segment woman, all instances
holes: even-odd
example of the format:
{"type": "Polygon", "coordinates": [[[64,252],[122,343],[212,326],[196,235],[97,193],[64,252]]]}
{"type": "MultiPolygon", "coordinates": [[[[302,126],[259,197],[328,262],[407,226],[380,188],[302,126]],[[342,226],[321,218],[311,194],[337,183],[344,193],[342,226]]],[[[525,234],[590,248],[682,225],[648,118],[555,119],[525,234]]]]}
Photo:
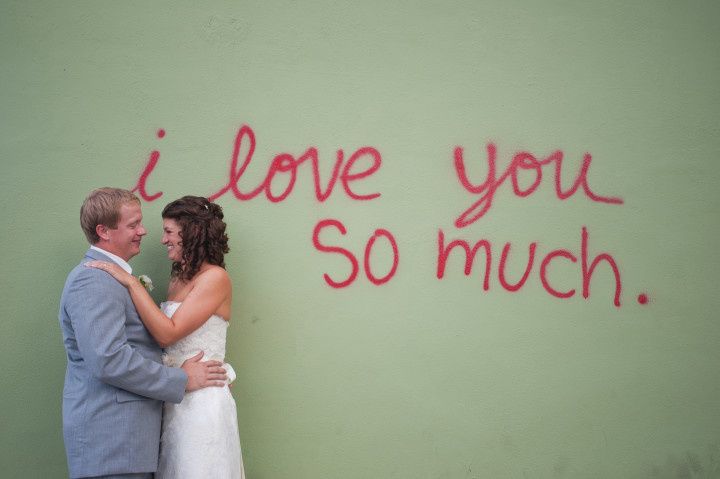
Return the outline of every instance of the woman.
{"type": "MultiPolygon", "coordinates": [[[[224,254],[229,251],[222,208],[202,197],[186,196],[167,205],[162,212],[163,230],[162,242],[167,248],[168,258],[173,262],[167,300],[158,308],[139,280],[116,265],[104,262],[91,262],[87,265],[105,270],[127,287],[141,319],[160,346],[166,348],[163,360],[167,366],[179,366],[186,359],[204,350],[204,359],[224,360],[226,332],[231,311],[232,289],[230,278],[224,267],[224,254]]],[[[187,394],[180,404],[165,403],[159,465],[155,478],[244,478],[244,474],[238,434],[235,403],[227,387],[202,389],[187,394]]],[[[226,363],[229,375],[233,376],[232,371],[226,363]]]]}

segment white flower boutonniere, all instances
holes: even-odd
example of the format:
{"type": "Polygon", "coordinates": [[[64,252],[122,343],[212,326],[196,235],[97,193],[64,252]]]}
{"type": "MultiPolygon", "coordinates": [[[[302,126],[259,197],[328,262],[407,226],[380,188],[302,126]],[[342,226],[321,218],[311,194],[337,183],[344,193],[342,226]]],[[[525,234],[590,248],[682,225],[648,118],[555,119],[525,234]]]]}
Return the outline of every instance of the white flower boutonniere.
{"type": "Polygon", "coordinates": [[[146,275],[139,275],[138,278],[140,282],[147,291],[152,291],[154,288],[151,278],[146,275]]]}

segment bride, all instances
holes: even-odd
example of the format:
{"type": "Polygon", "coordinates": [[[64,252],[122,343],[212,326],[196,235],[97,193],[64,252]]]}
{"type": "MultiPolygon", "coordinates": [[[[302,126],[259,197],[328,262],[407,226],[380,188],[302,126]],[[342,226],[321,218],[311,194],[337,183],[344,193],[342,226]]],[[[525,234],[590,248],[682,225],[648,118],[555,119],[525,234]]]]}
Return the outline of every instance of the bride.
{"type": "MultiPolygon", "coordinates": [[[[226,332],[231,311],[232,287],[230,278],[224,267],[224,254],[229,251],[221,207],[201,197],[186,196],[168,204],[162,212],[163,222],[162,242],[167,248],[168,258],[173,262],[167,300],[158,308],[139,280],[114,264],[97,261],[86,264],[106,271],[127,288],[144,324],[161,347],[166,348],[162,361],[168,366],[177,366],[200,351],[204,351],[204,359],[224,361],[226,332]]],[[[180,404],[165,403],[163,417],[159,464],[155,477],[159,479],[216,478],[240,479],[245,478],[240,447],[235,404],[228,387],[202,389],[186,394],[180,404]]],[[[234,374],[229,365],[224,364],[229,376],[233,378],[234,374]]]]}

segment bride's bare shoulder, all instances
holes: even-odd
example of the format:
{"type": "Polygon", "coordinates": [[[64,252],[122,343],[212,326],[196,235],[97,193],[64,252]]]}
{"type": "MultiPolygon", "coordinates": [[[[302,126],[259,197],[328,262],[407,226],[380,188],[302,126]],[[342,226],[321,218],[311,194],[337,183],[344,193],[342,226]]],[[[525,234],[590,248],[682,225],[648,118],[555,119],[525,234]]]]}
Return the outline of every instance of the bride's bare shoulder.
{"type": "Polygon", "coordinates": [[[224,284],[231,285],[231,280],[229,275],[225,269],[216,265],[204,265],[195,277],[194,280],[195,283],[214,283],[219,285],[224,284]]]}

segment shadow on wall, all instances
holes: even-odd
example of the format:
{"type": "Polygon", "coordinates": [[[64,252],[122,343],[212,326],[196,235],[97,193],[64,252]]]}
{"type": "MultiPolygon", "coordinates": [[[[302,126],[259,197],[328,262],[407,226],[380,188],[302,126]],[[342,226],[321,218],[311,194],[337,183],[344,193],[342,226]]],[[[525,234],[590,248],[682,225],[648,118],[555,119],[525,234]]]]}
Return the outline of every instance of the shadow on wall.
{"type": "Polygon", "coordinates": [[[672,454],[667,457],[665,464],[661,466],[655,465],[651,467],[647,477],[654,479],[715,479],[720,478],[720,444],[709,445],[705,454],[698,454],[691,452],[687,452],[679,458],[672,454]]]}

